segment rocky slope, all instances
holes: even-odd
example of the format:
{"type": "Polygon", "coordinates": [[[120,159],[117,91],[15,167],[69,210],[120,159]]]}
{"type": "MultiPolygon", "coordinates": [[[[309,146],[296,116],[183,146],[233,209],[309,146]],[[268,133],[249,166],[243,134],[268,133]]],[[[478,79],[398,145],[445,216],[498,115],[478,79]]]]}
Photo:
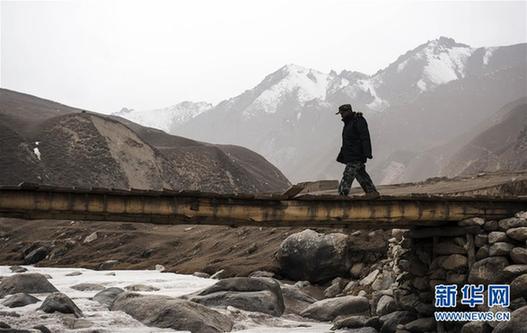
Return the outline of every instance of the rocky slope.
{"type": "Polygon", "coordinates": [[[3,148],[0,152],[0,184],[17,184],[21,182],[32,182],[71,186],[156,189],[169,188],[179,190],[189,189],[219,192],[265,192],[282,191],[289,186],[288,180],[272,165],[259,155],[241,147],[225,145],[214,145],[169,135],[159,130],[143,127],[121,118],[105,116],[72,108],[49,101],[3,89],[0,93],[0,144],[3,148]]]}

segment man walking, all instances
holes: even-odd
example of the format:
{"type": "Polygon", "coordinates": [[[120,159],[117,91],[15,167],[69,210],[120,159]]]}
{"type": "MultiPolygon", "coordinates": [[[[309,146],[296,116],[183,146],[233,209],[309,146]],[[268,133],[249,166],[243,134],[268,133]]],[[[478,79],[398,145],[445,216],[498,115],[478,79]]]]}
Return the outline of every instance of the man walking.
{"type": "Polygon", "coordinates": [[[342,146],[337,161],[346,165],[343,176],[338,188],[338,195],[348,196],[353,181],[355,177],[365,192],[365,197],[374,199],[380,196],[365,168],[366,159],[372,159],[371,142],[367,123],[362,113],[354,112],[350,104],[345,104],[340,106],[336,114],[340,114],[344,123],[344,127],[342,133],[342,146]]]}

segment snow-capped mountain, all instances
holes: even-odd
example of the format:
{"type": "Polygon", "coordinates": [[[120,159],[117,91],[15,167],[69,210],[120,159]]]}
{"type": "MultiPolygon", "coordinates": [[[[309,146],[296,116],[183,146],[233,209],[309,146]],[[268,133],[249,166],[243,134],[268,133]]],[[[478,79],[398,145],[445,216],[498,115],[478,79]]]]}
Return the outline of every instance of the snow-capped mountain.
{"type": "Polygon", "coordinates": [[[123,108],[118,112],[112,114],[112,115],[122,117],[145,126],[160,129],[168,133],[177,129],[177,127],[185,123],[200,114],[211,109],[212,108],[212,104],[204,102],[195,102],[185,101],[169,107],[159,109],[138,111],[133,109],[123,108]]]}
{"type": "MultiPolygon", "coordinates": [[[[445,37],[440,37],[408,51],[385,68],[372,75],[351,71],[325,73],[293,64],[286,65],[265,77],[258,85],[205,111],[186,119],[181,125],[168,127],[172,133],[208,142],[242,145],[258,152],[280,168],[293,182],[340,177],[342,167],[333,160],[340,146],[341,121],[333,113],[340,104],[351,103],[354,108],[364,113],[370,125],[373,141],[375,159],[369,163],[376,181],[394,182],[421,178],[426,175],[406,169],[406,163],[421,152],[436,146],[461,133],[510,101],[526,95],[527,44],[486,48],[474,48],[445,37]],[[404,153],[405,161],[394,157],[396,151],[404,153]]],[[[134,118],[140,123],[164,129],[167,122],[150,123],[134,118]]]]}

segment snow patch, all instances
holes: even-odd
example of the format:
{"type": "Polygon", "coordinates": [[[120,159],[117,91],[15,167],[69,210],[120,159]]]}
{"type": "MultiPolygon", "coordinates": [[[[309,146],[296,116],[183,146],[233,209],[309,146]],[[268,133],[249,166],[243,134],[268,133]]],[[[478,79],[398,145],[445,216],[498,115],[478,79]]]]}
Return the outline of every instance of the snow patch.
{"type": "Polygon", "coordinates": [[[41,160],[41,154],[38,147],[34,147],[36,148],[33,148],[33,151],[36,156],[39,159],[37,160],[41,160]]]}
{"type": "Polygon", "coordinates": [[[276,113],[279,105],[284,97],[291,94],[295,95],[301,104],[314,99],[324,100],[326,97],[327,88],[330,81],[330,75],[325,73],[295,65],[289,65],[281,69],[287,72],[287,75],[281,80],[264,91],[244,110],[243,114],[246,118],[254,115],[260,112],[264,112],[270,114],[276,113]]]}
{"type": "Polygon", "coordinates": [[[129,110],[126,112],[119,112],[115,114],[144,126],[156,128],[169,133],[172,128],[183,124],[194,118],[202,113],[212,109],[212,104],[204,102],[191,102],[185,101],[169,107],[159,109],[138,111],[134,110],[129,110]]]}
{"type": "Polygon", "coordinates": [[[426,79],[435,85],[439,85],[447,83],[451,81],[465,77],[465,66],[468,59],[473,53],[474,49],[469,47],[459,47],[447,48],[433,44],[432,44],[424,50],[424,55],[427,60],[427,64],[424,69],[424,74],[426,79]]]}
{"type": "Polygon", "coordinates": [[[387,107],[389,103],[378,96],[375,87],[381,83],[383,83],[379,81],[374,79],[359,80],[357,83],[362,91],[369,93],[373,97],[373,101],[365,105],[371,109],[377,111],[381,111],[387,107]]]}
{"type": "Polygon", "coordinates": [[[492,56],[494,52],[497,48],[495,47],[489,47],[488,49],[487,47],[483,58],[483,63],[484,65],[488,65],[489,60],[492,56]]]}

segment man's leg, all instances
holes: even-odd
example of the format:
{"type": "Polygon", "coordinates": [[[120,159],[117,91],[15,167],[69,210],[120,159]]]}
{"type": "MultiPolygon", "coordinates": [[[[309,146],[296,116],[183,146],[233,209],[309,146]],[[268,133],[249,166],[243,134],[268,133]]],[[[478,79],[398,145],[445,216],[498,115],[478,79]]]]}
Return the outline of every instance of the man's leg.
{"type": "Polygon", "coordinates": [[[352,183],[356,176],[357,169],[356,162],[350,162],[352,163],[347,163],[343,173],[343,176],[339,184],[338,190],[338,194],[341,195],[347,196],[349,194],[352,183]]]}
{"type": "Polygon", "coordinates": [[[361,186],[363,190],[367,193],[377,192],[375,185],[374,185],[372,180],[368,173],[366,171],[364,162],[359,164],[361,165],[357,167],[356,176],[357,180],[361,186]]]}

